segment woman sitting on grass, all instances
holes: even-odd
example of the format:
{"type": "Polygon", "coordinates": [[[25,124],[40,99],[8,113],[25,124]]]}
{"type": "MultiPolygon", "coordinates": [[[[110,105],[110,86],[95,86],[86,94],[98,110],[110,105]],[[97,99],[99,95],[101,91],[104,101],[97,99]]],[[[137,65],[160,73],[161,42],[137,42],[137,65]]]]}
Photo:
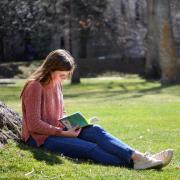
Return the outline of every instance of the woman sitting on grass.
{"type": "Polygon", "coordinates": [[[167,165],[171,161],[173,152],[170,148],[157,154],[150,156],[137,151],[126,144],[106,131],[101,127],[97,125],[93,125],[83,128],[78,128],[78,127],[68,130],[64,126],[59,120],[61,118],[65,115],[64,110],[62,88],[62,81],[69,77],[74,70],[75,64],[72,56],[65,50],[58,49],[52,52],[48,55],[43,63],[28,79],[22,91],[21,97],[22,99],[23,124],[22,133],[22,139],[29,145],[35,147],[43,148],[47,150],[73,158],[91,159],[95,162],[107,165],[112,165],[130,168],[139,169],[161,168],[167,165]]]}

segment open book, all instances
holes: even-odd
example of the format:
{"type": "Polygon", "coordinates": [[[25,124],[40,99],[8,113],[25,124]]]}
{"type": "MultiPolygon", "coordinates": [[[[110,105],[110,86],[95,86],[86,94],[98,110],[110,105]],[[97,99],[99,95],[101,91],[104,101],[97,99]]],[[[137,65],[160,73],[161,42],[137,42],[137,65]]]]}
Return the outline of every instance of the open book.
{"type": "Polygon", "coordinates": [[[67,129],[70,129],[76,126],[83,127],[85,127],[91,125],[96,122],[100,120],[96,117],[93,117],[89,120],[87,120],[80,112],[76,112],[68,116],[66,116],[60,119],[60,121],[64,124],[67,129]]]}

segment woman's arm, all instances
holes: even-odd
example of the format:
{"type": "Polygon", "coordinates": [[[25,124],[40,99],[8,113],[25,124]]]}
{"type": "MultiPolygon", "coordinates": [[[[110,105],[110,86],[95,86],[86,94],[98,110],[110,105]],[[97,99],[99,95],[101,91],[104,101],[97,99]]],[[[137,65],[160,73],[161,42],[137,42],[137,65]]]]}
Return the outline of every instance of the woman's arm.
{"type": "Polygon", "coordinates": [[[23,94],[22,99],[26,117],[26,120],[28,128],[29,131],[32,132],[40,134],[49,135],[56,135],[56,134],[60,135],[62,131],[62,128],[59,128],[51,125],[47,123],[41,119],[41,111],[42,91],[42,87],[39,82],[33,81],[34,82],[30,82],[30,83],[26,88],[24,93],[23,94]]]}
{"type": "Polygon", "coordinates": [[[62,131],[58,133],[58,131],[56,135],[58,136],[69,137],[76,137],[80,134],[81,130],[81,128],[77,127],[75,127],[71,129],[66,131],[62,131]]]}
{"type": "Polygon", "coordinates": [[[67,131],[62,130],[62,128],[53,126],[49,124],[42,120],[41,119],[41,105],[42,89],[41,85],[37,82],[32,82],[27,88],[25,92],[22,97],[23,103],[24,108],[25,106],[26,117],[28,129],[31,133],[32,132],[45,135],[51,135],[67,137],[77,137],[79,134],[81,130],[81,128],[77,127],[67,131]]]}

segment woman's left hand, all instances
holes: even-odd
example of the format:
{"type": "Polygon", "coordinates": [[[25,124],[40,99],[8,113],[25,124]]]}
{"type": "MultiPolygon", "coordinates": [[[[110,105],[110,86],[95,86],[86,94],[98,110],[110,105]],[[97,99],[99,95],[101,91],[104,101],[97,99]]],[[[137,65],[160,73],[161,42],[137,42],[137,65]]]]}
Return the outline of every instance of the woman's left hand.
{"type": "Polygon", "coordinates": [[[79,126],[77,126],[73,128],[66,131],[62,131],[60,135],[60,136],[69,137],[77,137],[80,133],[82,129],[83,128],[79,128],[79,126]]]}

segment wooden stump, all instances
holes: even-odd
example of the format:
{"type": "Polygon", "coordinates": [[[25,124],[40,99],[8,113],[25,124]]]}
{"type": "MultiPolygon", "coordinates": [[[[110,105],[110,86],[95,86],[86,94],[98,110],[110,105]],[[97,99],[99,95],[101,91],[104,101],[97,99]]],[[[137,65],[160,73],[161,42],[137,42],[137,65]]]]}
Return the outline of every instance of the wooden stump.
{"type": "Polygon", "coordinates": [[[14,111],[5,105],[4,103],[0,102],[0,147],[1,147],[8,142],[9,139],[11,139],[15,141],[20,141],[20,136],[22,125],[22,120],[18,113],[14,111]]]}

